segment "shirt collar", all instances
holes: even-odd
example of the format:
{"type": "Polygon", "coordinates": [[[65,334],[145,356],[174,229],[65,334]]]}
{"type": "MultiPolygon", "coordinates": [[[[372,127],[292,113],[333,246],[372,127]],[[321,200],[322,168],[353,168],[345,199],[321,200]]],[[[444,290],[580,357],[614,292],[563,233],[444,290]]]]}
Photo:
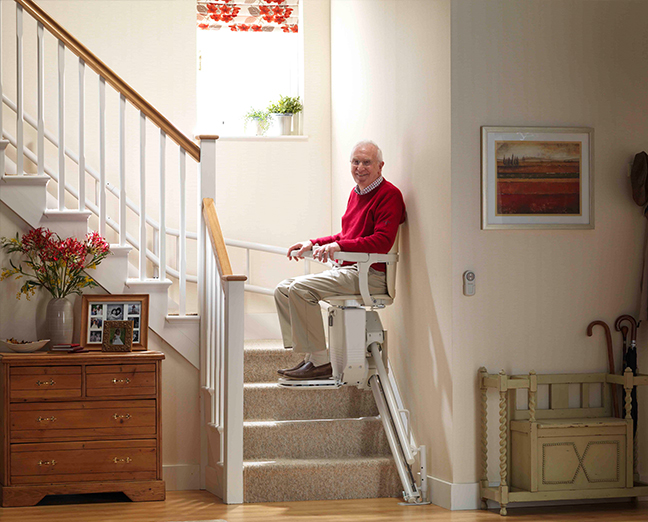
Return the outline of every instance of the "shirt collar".
{"type": "Polygon", "coordinates": [[[383,181],[384,179],[381,174],[373,183],[363,189],[361,189],[356,185],[354,188],[355,192],[359,195],[364,195],[372,191],[378,187],[383,181]]]}

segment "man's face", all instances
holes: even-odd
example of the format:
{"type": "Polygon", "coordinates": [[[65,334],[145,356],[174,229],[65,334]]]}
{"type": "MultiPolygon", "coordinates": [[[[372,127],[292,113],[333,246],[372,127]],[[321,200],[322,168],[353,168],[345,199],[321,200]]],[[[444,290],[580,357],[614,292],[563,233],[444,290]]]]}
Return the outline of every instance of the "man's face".
{"type": "Polygon", "coordinates": [[[377,160],[375,147],[371,145],[361,145],[354,150],[351,157],[351,172],[354,180],[360,189],[364,189],[380,177],[384,163],[377,160]]]}

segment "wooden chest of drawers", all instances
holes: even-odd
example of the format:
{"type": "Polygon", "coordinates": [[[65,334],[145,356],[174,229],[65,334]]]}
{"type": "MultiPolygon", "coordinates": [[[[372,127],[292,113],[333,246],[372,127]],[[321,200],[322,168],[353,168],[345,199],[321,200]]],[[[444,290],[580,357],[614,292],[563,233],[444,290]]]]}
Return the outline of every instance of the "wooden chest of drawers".
{"type": "Polygon", "coordinates": [[[109,492],[123,492],[134,501],[165,500],[165,487],[162,478],[161,449],[161,362],[165,355],[155,352],[53,354],[45,353],[21,354],[0,354],[0,496],[2,506],[24,506],[37,504],[45,495],[109,492]]]}

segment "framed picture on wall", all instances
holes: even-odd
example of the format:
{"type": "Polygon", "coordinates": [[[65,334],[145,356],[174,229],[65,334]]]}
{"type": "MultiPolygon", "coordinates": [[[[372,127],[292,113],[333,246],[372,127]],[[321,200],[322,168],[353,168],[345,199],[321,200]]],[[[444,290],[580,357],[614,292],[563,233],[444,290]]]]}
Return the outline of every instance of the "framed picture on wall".
{"type": "Polygon", "coordinates": [[[594,130],[589,128],[497,127],[482,127],[482,229],[594,229],[593,148],[594,130]]]}
{"type": "Polygon", "coordinates": [[[132,326],[130,335],[133,350],[147,350],[149,294],[108,294],[106,295],[82,295],[82,315],[80,344],[90,350],[101,350],[105,340],[105,324],[110,321],[124,321],[132,326]]]}

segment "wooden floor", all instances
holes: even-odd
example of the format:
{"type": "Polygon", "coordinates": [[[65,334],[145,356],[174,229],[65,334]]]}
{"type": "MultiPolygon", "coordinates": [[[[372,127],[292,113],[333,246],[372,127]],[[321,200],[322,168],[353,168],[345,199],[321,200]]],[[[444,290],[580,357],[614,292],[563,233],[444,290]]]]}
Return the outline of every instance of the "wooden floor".
{"type": "Polygon", "coordinates": [[[548,521],[599,521],[612,522],[648,520],[648,503],[618,503],[542,508],[509,508],[508,517],[500,517],[498,511],[448,511],[435,506],[399,506],[399,499],[382,499],[251,504],[229,506],[222,504],[219,499],[204,491],[168,491],[166,502],[133,503],[118,495],[63,497],[46,498],[39,506],[26,508],[0,508],[0,521],[6,522],[179,522],[223,519],[229,522],[275,522],[324,521],[328,522],[355,521],[362,522],[385,521],[453,521],[457,522],[517,520],[527,522],[548,521]]]}

